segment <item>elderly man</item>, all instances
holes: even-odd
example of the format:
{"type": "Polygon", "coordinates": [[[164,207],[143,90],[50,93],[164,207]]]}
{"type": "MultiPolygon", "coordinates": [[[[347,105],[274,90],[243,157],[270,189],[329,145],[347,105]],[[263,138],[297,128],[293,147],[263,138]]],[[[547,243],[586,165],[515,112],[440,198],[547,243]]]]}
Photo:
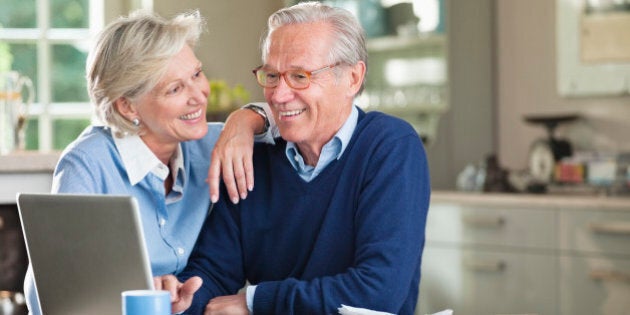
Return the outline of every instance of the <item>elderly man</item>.
{"type": "Polygon", "coordinates": [[[239,205],[219,200],[204,226],[186,269],[180,275],[181,285],[172,275],[156,280],[158,287],[172,290],[174,312],[188,308],[187,313],[224,314],[333,314],[343,305],[399,314],[412,314],[416,306],[426,219],[430,195],[429,173],[421,141],[413,128],[402,120],[375,112],[366,113],[352,104],[354,99],[362,90],[366,69],[367,54],[363,30],[355,18],[345,10],[310,1],[280,10],[270,17],[268,31],[262,45],[263,65],[254,70],[257,81],[264,89],[265,99],[270,106],[281,136],[274,145],[256,145],[254,153],[255,189],[239,205]],[[252,285],[238,293],[247,281],[252,285]]]}

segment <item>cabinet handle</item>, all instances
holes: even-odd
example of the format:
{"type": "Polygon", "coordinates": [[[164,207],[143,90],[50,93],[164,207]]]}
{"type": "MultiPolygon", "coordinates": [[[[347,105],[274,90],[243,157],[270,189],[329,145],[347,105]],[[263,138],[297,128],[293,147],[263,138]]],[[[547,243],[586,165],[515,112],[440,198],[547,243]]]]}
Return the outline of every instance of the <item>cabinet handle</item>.
{"type": "Polygon", "coordinates": [[[612,282],[610,281],[630,283],[630,274],[623,272],[612,270],[590,270],[590,276],[593,280],[600,281],[607,281],[612,282]]]}
{"type": "Polygon", "coordinates": [[[626,235],[630,235],[630,222],[591,222],[588,227],[595,233],[603,234],[626,235]]]}
{"type": "Polygon", "coordinates": [[[0,216],[0,230],[1,230],[3,229],[5,224],[4,221],[3,217],[0,216]]]}
{"type": "Polygon", "coordinates": [[[472,271],[483,272],[502,272],[506,267],[506,263],[501,260],[497,260],[493,261],[465,261],[464,263],[465,267],[472,271]]]}
{"type": "Polygon", "coordinates": [[[505,223],[505,219],[501,216],[487,216],[471,215],[463,216],[462,221],[467,225],[472,227],[483,228],[501,228],[505,223]]]}

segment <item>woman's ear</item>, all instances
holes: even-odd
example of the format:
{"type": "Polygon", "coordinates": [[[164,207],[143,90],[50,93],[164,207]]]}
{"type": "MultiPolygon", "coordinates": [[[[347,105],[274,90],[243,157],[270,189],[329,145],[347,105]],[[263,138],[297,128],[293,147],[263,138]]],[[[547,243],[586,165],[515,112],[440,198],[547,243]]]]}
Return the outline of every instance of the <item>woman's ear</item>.
{"type": "Polygon", "coordinates": [[[136,109],[128,99],[124,97],[119,97],[114,103],[115,109],[124,117],[131,122],[134,118],[138,118],[138,114],[136,109]]]}

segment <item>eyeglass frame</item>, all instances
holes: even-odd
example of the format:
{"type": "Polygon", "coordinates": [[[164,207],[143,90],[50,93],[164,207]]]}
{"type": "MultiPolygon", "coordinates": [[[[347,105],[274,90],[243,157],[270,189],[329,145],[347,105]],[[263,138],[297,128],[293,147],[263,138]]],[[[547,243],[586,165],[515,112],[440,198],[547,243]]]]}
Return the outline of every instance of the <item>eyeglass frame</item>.
{"type": "Polygon", "coordinates": [[[282,72],[276,72],[278,76],[278,79],[275,85],[269,86],[263,85],[260,81],[257,73],[265,66],[263,65],[259,66],[252,70],[257,82],[261,87],[266,88],[273,88],[277,87],[280,83],[280,79],[283,78],[288,86],[294,89],[298,90],[302,90],[306,89],[310,87],[311,81],[312,76],[327,70],[330,70],[342,64],[338,61],[337,63],[331,64],[315,70],[310,71],[299,69],[289,70],[282,72]],[[285,75],[290,72],[301,72],[305,75],[308,80],[308,84],[304,87],[294,87],[291,82],[291,80],[287,80],[285,75]]]}

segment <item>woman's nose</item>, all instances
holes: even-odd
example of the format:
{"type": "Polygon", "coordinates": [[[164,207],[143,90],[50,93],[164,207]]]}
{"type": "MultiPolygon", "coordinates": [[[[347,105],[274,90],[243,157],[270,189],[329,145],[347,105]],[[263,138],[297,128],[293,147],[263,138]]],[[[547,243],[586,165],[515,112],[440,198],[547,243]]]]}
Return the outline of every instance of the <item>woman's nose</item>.
{"type": "Polygon", "coordinates": [[[191,101],[194,101],[192,105],[202,104],[206,104],[210,91],[209,85],[206,80],[206,84],[203,84],[203,82],[200,82],[192,85],[190,98],[191,101]]]}

